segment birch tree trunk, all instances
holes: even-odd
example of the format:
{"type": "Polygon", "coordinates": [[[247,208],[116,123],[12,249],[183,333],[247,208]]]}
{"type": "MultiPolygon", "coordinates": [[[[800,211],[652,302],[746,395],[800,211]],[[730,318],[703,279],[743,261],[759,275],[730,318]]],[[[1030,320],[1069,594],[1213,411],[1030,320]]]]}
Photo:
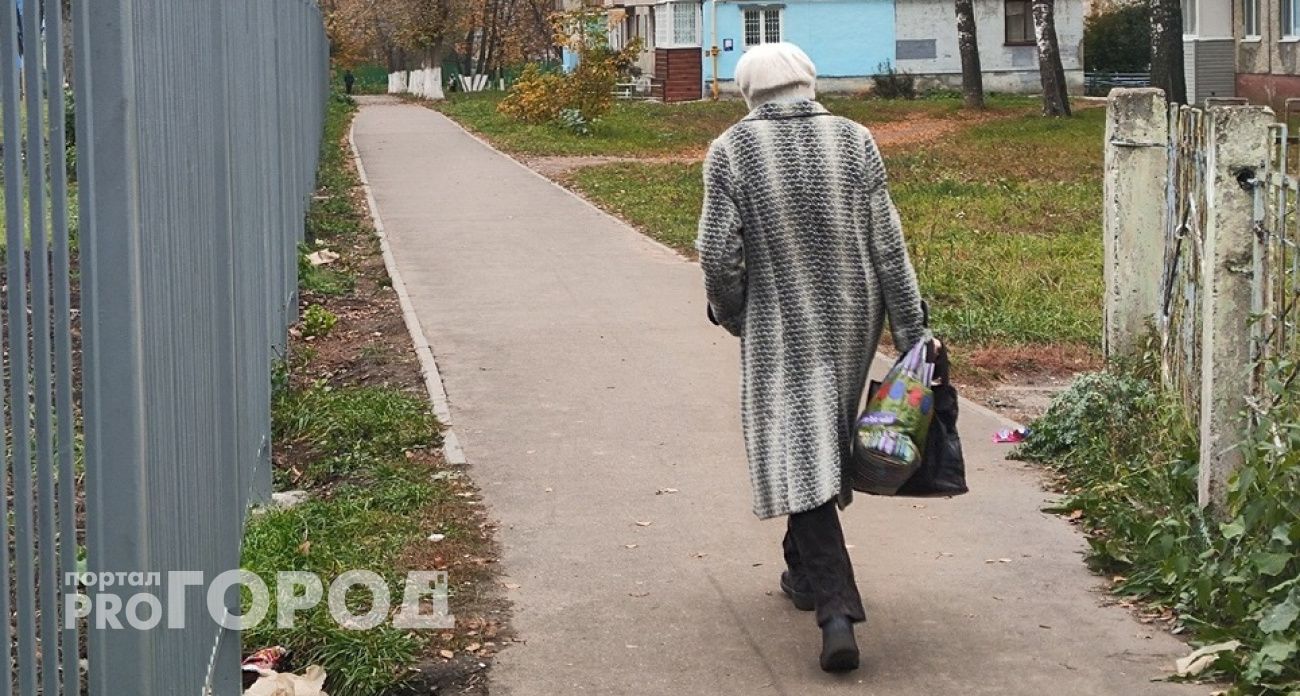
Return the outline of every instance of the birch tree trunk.
{"type": "Polygon", "coordinates": [[[1151,84],[1164,90],[1167,101],[1171,103],[1186,104],[1188,100],[1185,73],[1183,43],[1182,9],[1180,0],[1149,0],[1151,23],[1151,84]]]}
{"type": "Polygon", "coordinates": [[[1054,0],[1033,0],[1032,8],[1043,95],[1043,115],[1048,116],[1067,116],[1071,114],[1069,99],[1054,20],[1054,0]]]}
{"type": "Polygon", "coordinates": [[[977,32],[973,4],[973,0],[954,0],[957,19],[958,38],[962,67],[962,87],[964,103],[967,108],[980,109],[984,108],[984,97],[981,68],[977,38],[977,32]]]}

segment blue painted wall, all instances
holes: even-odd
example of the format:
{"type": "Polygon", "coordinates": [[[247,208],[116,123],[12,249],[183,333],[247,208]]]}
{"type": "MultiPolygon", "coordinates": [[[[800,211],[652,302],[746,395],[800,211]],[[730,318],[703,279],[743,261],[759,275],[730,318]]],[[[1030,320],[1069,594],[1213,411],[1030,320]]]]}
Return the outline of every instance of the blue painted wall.
{"type": "MultiPolygon", "coordinates": [[[[816,64],[820,77],[858,77],[876,74],[881,63],[893,60],[895,49],[894,0],[785,0],[783,40],[799,45],[816,64]]],[[[743,21],[741,6],[750,3],[720,2],[717,8],[718,27],[717,44],[721,50],[725,39],[731,39],[734,45],[733,51],[723,51],[719,57],[719,77],[725,80],[733,79],[736,64],[743,53],[743,21]]],[[[706,84],[712,79],[712,61],[707,52],[714,39],[712,23],[714,0],[705,3],[703,15],[704,73],[706,84]]],[[[774,0],[756,0],[752,5],[762,5],[774,0]]]]}

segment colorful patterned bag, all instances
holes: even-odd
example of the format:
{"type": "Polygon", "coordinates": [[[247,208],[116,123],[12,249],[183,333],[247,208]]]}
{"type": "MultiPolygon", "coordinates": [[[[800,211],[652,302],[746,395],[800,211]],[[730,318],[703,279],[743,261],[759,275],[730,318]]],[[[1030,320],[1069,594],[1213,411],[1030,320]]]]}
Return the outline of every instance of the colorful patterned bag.
{"type": "Polygon", "coordinates": [[[857,421],[848,475],[852,489],[872,494],[894,495],[920,467],[928,433],[934,413],[934,397],[931,387],[935,365],[926,358],[930,337],[926,336],[894,365],[878,387],[874,383],[865,409],[857,421]]]}

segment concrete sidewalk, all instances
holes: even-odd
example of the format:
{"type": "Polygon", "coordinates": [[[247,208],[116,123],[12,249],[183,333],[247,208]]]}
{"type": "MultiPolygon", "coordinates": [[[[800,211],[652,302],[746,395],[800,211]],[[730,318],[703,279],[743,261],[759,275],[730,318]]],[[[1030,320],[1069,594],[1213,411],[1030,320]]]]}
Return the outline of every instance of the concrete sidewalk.
{"type": "Polygon", "coordinates": [[[797,612],[777,590],[783,523],[753,518],[739,425],[737,343],[706,321],[699,268],[475,140],[441,115],[419,106],[378,102],[363,107],[354,134],[398,265],[443,375],[458,435],[500,531],[520,643],[502,652],[493,671],[493,693],[514,696],[588,693],[618,695],[858,693],[885,696],[997,696],[1206,694],[1209,688],[1155,683],[1187,649],[1174,638],[1137,622],[1124,609],[1108,606],[1082,561],[1083,540],[1066,522],[1039,511],[1047,499],[1033,470],[1004,458],[989,436],[1006,423],[978,406],[963,404],[962,422],[973,493],[960,499],[924,501],[859,497],[843,518],[870,621],[858,629],[864,668],[847,676],[827,676],[816,667],[820,636],[810,614],[797,612]]]}

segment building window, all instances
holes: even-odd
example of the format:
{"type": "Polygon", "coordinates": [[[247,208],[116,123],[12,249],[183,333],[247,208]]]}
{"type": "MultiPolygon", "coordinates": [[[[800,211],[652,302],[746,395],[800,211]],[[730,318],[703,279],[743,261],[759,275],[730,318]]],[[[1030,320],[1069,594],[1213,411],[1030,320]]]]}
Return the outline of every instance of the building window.
{"type": "Polygon", "coordinates": [[[744,47],[750,47],[767,43],[776,43],[782,41],[782,8],[753,8],[744,10],[743,16],[744,26],[744,47]]]}
{"type": "Polygon", "coordinates": [[[1296,37],[1300,36],[1300,0],[1281,0],[1281,33],[1284,38],[1292,39],[1296,37]]]}
{"type": "Polygon", "coordinates": [[[1243,0],[1243,22],[1244,34],[1246,38],[1259,38],[1261,34],[1259,17],[1260,11],[1260,0],[1243,0]]]}
{"type": "Polygon", "coordinates": [[[1198,25],[1197,0],[1181,0],[1183,30],[1183,34],[1189,36],[1195,36],[1198,32],[1198,25]]]}
{"type": "Polygon", "coordinates": [[[1005,0],[1005,43],[1009,45],[1031,45],[1035,43],[1035,37],[1030,0],[1005,0]]]}
{"type": "Polygon", "coordinates": [[[681,45],[696,45],[700,43],[698,37],[698,16],[694,6],[683,3],[676,3],[674,7],[673,36],[674,43],[681,45]]]}
{"type": "Polygon", "coordinates": [[[659,47],[696,47],[700,45],[699,29],[700,25],[699,6],[691,2],[672,2],[655,6],[655,45],[659,47]]]}

